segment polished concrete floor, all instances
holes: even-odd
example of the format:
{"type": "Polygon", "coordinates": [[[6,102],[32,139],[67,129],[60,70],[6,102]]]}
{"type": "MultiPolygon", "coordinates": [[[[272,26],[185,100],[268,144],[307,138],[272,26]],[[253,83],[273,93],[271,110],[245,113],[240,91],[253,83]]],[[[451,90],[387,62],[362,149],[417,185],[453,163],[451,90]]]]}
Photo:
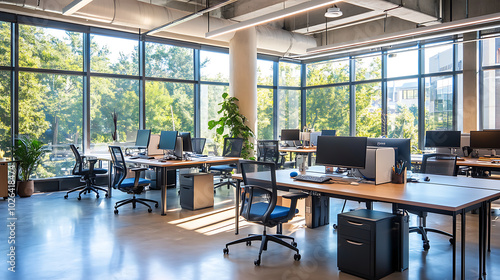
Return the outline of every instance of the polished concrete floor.
{"type": "MultiPolygon", "coordinates": [[[[243,223],[240,235],[234,236],[234,223],[233,192],[224,188],[217,191],[214,208],[192,211],[180,209],[177,189],[168,189],[168,216],[161,216],[159,208],[150,213],[140,204],[135,210],[129,205],[121,207],[118,216],[113,213],[114,202],[129,197],[124,193],[115,190],[111,199],[102,198],[96,199],[94,195],[85,195],[80,202],[73,193],[68,199],[64,199],[64,192],[36,194],[29,198],[16,198],[15,207],[16,226],[15,231],[15,273],[8,271],[9,246],[8,241],[10,230],[5,230],[9,215],[7,201],[0,201],[0,218],[3,222],[0,238],[0,279],[255,279],[355,279],[359,278],[338,271],[336,263],[337,235],[331,225],[336,222],[336,215],[342,207],[342,200],[331,199],[331,214],[330,225],[310,230],[304,226],[304,218],[300,216],[284,227],[284,234],[290,234],[295,237],[302,256],[300,261],[294,261],[292,251],[272,243],[263,255],[262,266],[256,267],[253,263],[259,249],[259,242],[254,242],[249,248],[243,244],[231,246],[229,255],[224,255],[222,250],[227,242],[250,233],[260,233],[261,226],[243,223]]],[[[427,252],[423,250],[420,237],[412,233],[410,239],[410,266],[408,270],[391,274],[383,279],[452,279],[452,249],[446,237],[430,233],[431,249],[427,252]]],[[[469,214],[467,218],[466,279],[477,279],[477,215],[469,214]]],[[[497,217],[493,217],[492,228],[492,250],[487,257],[487,279],[500,279],[500,232],[497,217]]],[[[429,214],[429,226],[451,230],[451,218],[429,214]]],[[[156,190],[146,192],[145,197],[160,200],[160,192],[156,190]]],[[[375,209],[390,211],[389,205],[376,202],[375,209]]],[[[347,209],[359,207],[357,202],[348,202],[347,209]]]]}

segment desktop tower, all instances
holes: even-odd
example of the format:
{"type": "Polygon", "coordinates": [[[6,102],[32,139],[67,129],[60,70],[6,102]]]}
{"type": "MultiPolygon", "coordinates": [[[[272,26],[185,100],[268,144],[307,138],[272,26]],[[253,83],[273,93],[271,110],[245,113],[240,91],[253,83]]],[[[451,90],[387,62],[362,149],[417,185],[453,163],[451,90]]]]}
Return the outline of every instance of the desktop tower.
{"type": "Polygon", "coordinates": [[[374,147],[368,146],[366,152],[366,160],[365,169],[358,169],[366,178],[374,179],[375,184],[381,184],[391,182],[391,174],[395,159],[395,152],[393,148],[378,147],[374,147]]]}
{"type": "Polygon", "coordinates": [[[409,268],[409,214],[404,214],[404,210],[398,210],[398,211],[393,220],[393,243],[393,249],[394,247],[393,256],[394,271],[403,271],[409,268]]]}
{"type": "Polygon", "coordinates": [[[306,226],[309,228],[314,228],[325,225],[329,224],[329,197],[325,196],[310,195],[306,198],[305,205],[305,214],[306,226]]]}

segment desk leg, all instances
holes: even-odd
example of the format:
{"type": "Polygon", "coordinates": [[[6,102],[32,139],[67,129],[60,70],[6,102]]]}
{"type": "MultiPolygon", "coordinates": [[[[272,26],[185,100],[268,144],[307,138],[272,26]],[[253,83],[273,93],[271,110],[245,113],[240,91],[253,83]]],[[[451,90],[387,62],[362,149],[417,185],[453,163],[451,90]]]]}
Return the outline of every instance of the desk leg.
{"type": "Polygon", "coordinates": [[[465,279],[465,250],[466,242],[465,238],[466,234],[466,216],[464,208],[461,212],[461,279],[465,279]]]}
{"type": "MultiPolygon", "coordinates": [[[[164,216],[166,215],[167,209],[167,172],[166,168],[162,167],[158,167],[160,171],[159,173],[160,177],[161,197],[161,215],[164,216]]],[[[157,184],[158,182],[158,176],[157,178],[157,184]]]]}
{"type": "Polygon", "coordinates": [[[487,209],[488,213],[487,217],[488,227],[488,252],[491,252],[491,217],[491,200],[490,202],[489,200],[487,209]]]}
{"type": "Polygon", "coordinates": [[[484,203],[481,203],[481,205],[479,211],[478,231],[479,235],[479,243],[478,241],[479,249],[478,247],[479,255],[479,267],[478,271],[479,277],[478,279],[482,279],[483,258],[483,254],[484,242],[483,230],[484,222],[484,203]]]}
{"type": "Polygon", "coordinates": [[[312,158],[312,153],[307,153],[308,155],[308,166],[310,167],[311,166],[312,158]]]}
{"type": "Polygon", "coordinates": [[[452,233],[453,237],[452,248],[452,255],[453,263],[452,267],[453,267],[452,279],[456,279],[456,252],[457,236],[456,217],[456,213],[454,213],[453,216],[453,226],[452,233]]]}
{"type": "Polygon", "coordinates": [[[483,267],[482,272],[483,270],[483,275],[486,275],[486,254],[487,234],[489,238],[489,230],[488,225],[489,225],[488,221],[490,216],[491,211],[490,209],[491,205],[490,202],[485,202],[483,206],[484,211],[483,212],[483,225],[482,229],[483,233],[483,245],[482,249],[483,257],[483,267]]]}
{"type": "Polygon", "coordinates": [[[108,198],[111,198],[112,194],[112,190],[113,170],[113,163],[112,161],[108,161],[109,170],[108,171],[108,198]]]}
{"type": "Polygon", "coordinates": [[[235,235],[238,235],[239,233],[239,207],[240,201],[239,203],[241,192],[241,182],[242,181],[238,180],[237,181],[235,192],[235,235]]]}

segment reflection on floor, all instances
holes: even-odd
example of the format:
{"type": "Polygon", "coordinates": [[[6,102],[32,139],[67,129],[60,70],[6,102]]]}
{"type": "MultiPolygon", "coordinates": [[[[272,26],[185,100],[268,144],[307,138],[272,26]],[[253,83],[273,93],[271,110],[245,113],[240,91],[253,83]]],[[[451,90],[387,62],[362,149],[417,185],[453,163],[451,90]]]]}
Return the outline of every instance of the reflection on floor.
{"type": "MultiPolygon", "coordinates": [[[[331,225],[336,222],[336,215],[342,207],[343,200],[331,199],[331,214],[330,225],[314,229],[306,229],[303,216],[298,216],[290,223],[284,226],[284,233],[295,236],[302,258],[299,262],[293,261],[293,251],[272,243],[263,255],[262,265],[256,268],[252,262],[257,256],[259,242],[252,243],[250,247],[240,244],[231,247],[229,255],[222,255],[225,243],[249,233],[261,233],[261,227],[242,221],[240,235],[234,236],[234,222],[233,191],[223,188],[217,191],[214,208],[195,211],[181,209],[176,189],[168,189],[168,216],[161,217],[159,208],[150,213],[140,204],[135,210],[129,205],[121,207],[119,216],[112,213],[115,201],[125,199],[128,195],[115,190],[111,199],[100,198],[96,200],[94,195],[85,195],[80,202],[74,196],[64,200],[64,192],[36,194],[30,198],[16,199],[15,212],[17,217],[15,235],[16,273],[9,272],[7,260],[9,251],[8,232],[2,229],[0,244],[1,268],[0,279],[359,279],[338,271],[336,263],[336,232],[331,225]]],[[[420,237],[412,233],[410,239],[410,267],[408,271],[394,273],[383,279],[451,279],[452,248],[446,237],[430,233],[431,249],[427,252],[423,250],[420,237]]],[[[466,279],[477,279],[478,254],[476,241],[477,231],[477,215],[468,214],[467,238],[466,279]]],[[[491,279],[500,274],[500,232],[497,219],[493,216],[492,229],[492,251],[487,258],[487,277],[491,279]]],[[[451,217],[430,214],[428,220],[429,226],[451,231],[451,217]]],[[[0,201],[0,218],[5,226],[8,222],[8,201],[0,201]]],[[[155,190],[145,193],[147,198],[159,200],[161,192],[155,190]]],[[[375,203],[375,210],[391,211],[388,204],[375,203]]],[[[348,202],[346,209],[359,207],[358,202],[348,202]]]]}

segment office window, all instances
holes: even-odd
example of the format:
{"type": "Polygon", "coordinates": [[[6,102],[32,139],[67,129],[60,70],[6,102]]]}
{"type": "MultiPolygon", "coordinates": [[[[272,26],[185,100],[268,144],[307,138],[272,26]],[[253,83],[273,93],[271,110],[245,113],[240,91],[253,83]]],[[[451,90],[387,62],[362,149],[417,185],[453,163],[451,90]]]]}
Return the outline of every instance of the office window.
{"type": "Polygon", "coordinates": [[[146,83],[146,94],[145,98],[146,104],[146,128],[151,129],[152,133],[157,134],[164,130],[177,130],[183,132],[190,132],[194,135],[194,84],[159,82],[153,82],[151,81],[146,83]]]}
{"type": "Polygon", "coordinates": [[[464,109],[463,88],[463,74],[457,74],[456,76],[457,82],[457,86],[456,97],[457,101],[455,111],[456,109],[456,129],[461,131],[465,131],[463,129],[463,115],[464,109]]]}
{"type": "Polygon", "coordinates": [[[25,25],[19,24],[19,66],[24,67],[50,69],[65,70],[82,71],[83,67],[82,45],[83,37],[82,33],[66,31],[58,29],[37,27],[29,25],[25,25]]]}
{"type": "Polygon", "coordinates": [[[278,135],[282,129],[294,129],[301,128],[301,94],[300,90],[279,90],[278,93],[278,135]]]}
{"type": "Polygon", "coordinates": [[[138,52],[138,47],[139,41],[127,39],[91,34],[91,51],[90,49],[91,60],[90,66],[92,72],[117,74],[130,75],[139,75],[138,52]]]}
{"type": "Polygon", "coordinates": [[[349,82],[349,59],[342,59],[340,60],[333,60],[327,61],[308,64],[306,65],[307,77],[307,86],[322,85],[332,84],[336,83],[349,82]]]}
{"type": "Polygon", "coordinates": [[[426,130],[453,130],[453,80],[452,76],[439,76],[437,77],[425,78],[425,124],[426,130]]]}
{"type": "Polygon", "coordinates": [[[46,144],[49,151],[36,171],[35,178],[44,178],[58,176],[70,175],[74,164],[74,157],[67,144],[81,144],[82,136],[83,78],[79,76],[75,76],[21,72],[19,76],[19,133],[34,137],[46,144]]]}
{"type": "MultiPolygon", "coordinates": [[[[337,135],[349,136],[349,117],[350,113],[349,100],[349,86],[340,86],[336,87],[328,87],[311,89],[307,90],[306,109],[306,120],[307,126],[315,131],[320,131],[324,129],[333,129],[337,130],[337,135]]],[[[289,127],[292,128],[299,128],[297,127],[289,127]]]]}
{"type": "Polygon", "coordinates": [[[463,69],[463,42],[462,42],[458,44],[457,45],[457,57],[455,58],[456,70],[458,71],[462,71],[463,69]]]}
{"type": "Polygon", "coordinates": [[[486,39],[482,41],[482,66],[489,66],[500,65],[500,38],[489,38],[491,39],[486,39]]]}
{"type": "Polygon", "coordinates": [[[9,154],[10,156],[11,136],[11,83],[10,72],[6,71],[0,71],[0,149],[9,154]]]}
{"type": "Polygon", "coordinates": [[[11,62],[11,24],[7,22],[1,22],[0,20],[0,65],[3,66],[10,66],[11,62]]]}
{"type": "Polygon", "coordinates": [[[356,80],[358,81],[374,79],[381,79],[381,57],[379,53],[376,54],[371,54],[367,56],[361,56],[355,58],[355,62],[356,80]]]}
{"type": "Polygon", "coordinates": [[[453,45],[448,42],[440,42],[441,43],[425,45],[424,52],[424,63],[425,73],[436,73],[440,72],[453,71],[453,62],[454,64],[453,55],[453,45]]]}
{"type": "Polygon", "coordinates": [[[122,143],[135,141],[136,130],[139,128],[139,100],[138,95],[139,83],[137,80],[125,79],[112,79],[108,78],[92,77],[91,81],[90,104],[91,108],[90,112],[91,116],[90,130],[91,148],[93,152],[107,152],[107,148],[108,144],[118,142],[122,143]],[[115,130],[113,116],[115,112],[117,116],[116,139],[113,139],[113,134],[115,130]]]}
{"type": "Polygon", "coordinates": [[[262,140],[271,140],[274,138],[273,135],[273,89],[262,88],[258,88],[257,91],[257,135],[257,139],[262,140]]]}
{"type": "Polygon", "coordinates": [[[416,48],[409,48],[411,49],[400,50],[388,52],[387,57],[387,78],[398,77],[414,75],[418,75],[418,52],[416,48]]]}
{"type": "MultiPolygon", "coordinates": [[[[485,129],[500,129],[500,70],[496,69],[492,70],[483,71],[483,79],[482,83],[483,87],[481,97],[480,95],[481,100],[482,128],[485,129]]],[[[463,100],[464,104],[467,104],[467,100],[463,100]]]]}
{"type": "Polygon", "coordinates": [[[192,80],[194,77],[194,58],[193,60],[194,53],[193,49],[162,44],[146,42],[145,56],[146,76],[151,77],[170,78],[192,80]]]}
{"type": "Polygon", "coordinates": [[[260,85],[273,86],[273,74],[274,63],[273,61],[261,60],[257,60],[258,75],[257,76],[257,84],[260,85]]]}
{"type": "Polygon", "coordinates": [[[418,79],[411,79],[407,80],[387,81],[387,126],[388,138],[411,138],[411,144],[415,149],[412,148],[412,152],[417,152],[418,142],[418,98],[408,99],[403,99],[403,92],[409,90],[418,90],[418,79]]]}
{"type": "Polygon", "coordinates": [[[200,70],[201,80],[206,81],[218,82],[222,82],[229,83],[229,55],[225,53],[214,52],[206,51],[200,51],[200,70]]]}
{"type": "Polygon", "coordinates": [[[356,136],[373,137],[381,137],[381,87],[380,83],[368,83],[366,84],[360,84],[356,85],[356,136]]]}
{"type": "Polygon", "coordinates": [[[300,87],[301,85],[301,66],[300,64],[281,62],[279,64],[279,85],[282,86],[300,87]]]}
{"type": "Polygon", "coordinates": [[[229,92],[228,86],[210,85],[206,84],[202,84],[200,91],[200,117],[201,133],[201,137],[207,138],[207,140],[204,153],[219,155],[221,154],[223,146],[223,137],[216,133],[215,129],[209,130],[208,127],[208,121],[213,120],[218,120],[221,115],[217,113],[220,109],[220,105],[218,104],[222,102],[222,94],[225,92],[229,92]]]}

